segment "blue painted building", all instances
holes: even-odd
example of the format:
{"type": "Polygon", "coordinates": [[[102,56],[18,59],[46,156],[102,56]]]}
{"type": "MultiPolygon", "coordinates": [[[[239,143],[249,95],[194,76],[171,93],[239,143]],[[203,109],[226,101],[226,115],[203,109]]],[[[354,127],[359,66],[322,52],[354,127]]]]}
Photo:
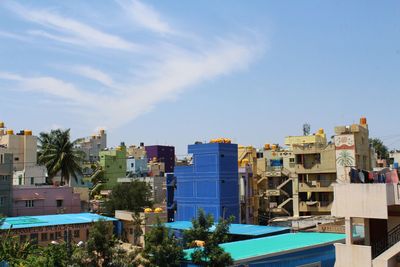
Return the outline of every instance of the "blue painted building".
{"type": "Polygon", "coordinates": [[[188,146],[188,153],[193,154],[193,164],[188,166],[179,166],[175,167],[175,175],[176,181],[167,178],[168,197],[174,196],[174,203],[168,203],[170,210],[169,214],[173,214],[175,218],[170,218],[169,221],[190,221],[196,216],[199,209],[203,209],[207,213],[211,213],[216,221],[220,218],[229,218],[232,214],[235,218],[234,222],[239,222],[240,207],[239,198],[238,166],[237,145],[228,143],[209,143],[205,144],[196,144],[188,146]],[[175,213],[170,212],[172,208],[176,209],[175,213]]]}

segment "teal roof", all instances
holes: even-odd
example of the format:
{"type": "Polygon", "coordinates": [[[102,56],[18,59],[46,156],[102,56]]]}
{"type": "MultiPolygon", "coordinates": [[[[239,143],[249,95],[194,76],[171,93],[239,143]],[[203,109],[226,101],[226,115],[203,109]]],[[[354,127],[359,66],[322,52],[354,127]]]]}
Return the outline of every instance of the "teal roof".
{"type": "MultiPolygon", "coordinates": [[[[232,235],[239,235],[254,236],[271,235],[290,232],[290,228],[284,227],[268,226],[264,226],[245,224],[231,224],[228,232],[232,235]]],[[[177,222],[165,223],[166,227],[173,229],[182,230],[189,230],[192,226],[192,222],[188,221],[175,221],[177,222]]],[[[215,231],[215,226],[210,227],[210,232],[215,231]]]]}
{"type": "MultiPolygon", "coordinates": [[[[235,262],[237,261],[254,258],[261,257],[275,256],[282,253],[287,253],[302,250],[313,247],[331,244],[345,239],[345,234],[321,233],[303,233],[292,233],[273,236],[242,241],[227,243],[219,245],[226,251],[231,254],[231,256],[235,262]]],[[[190,256],[194,249],[185,250],[187,260],[191,260],[190,256]]]]}
{"type": "Polygon", "coordinates": [[[32,216],[6,217],[4,223],[0,226],[0,230],[15,229],[42,227],[59,225],[76,224],[81,224],[95,222],[101,219],[107,221],[117,221],[117,219],[103,216],[97,214],[89,213],[78,213],[76,214],[60,214],[54,215],[32,216]]]}

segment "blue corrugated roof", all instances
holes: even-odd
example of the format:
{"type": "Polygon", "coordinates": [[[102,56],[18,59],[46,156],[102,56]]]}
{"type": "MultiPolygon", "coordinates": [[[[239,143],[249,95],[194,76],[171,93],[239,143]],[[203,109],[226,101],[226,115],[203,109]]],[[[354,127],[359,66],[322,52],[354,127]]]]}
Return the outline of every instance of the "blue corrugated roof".
{"type": "Polygon", "coordinates": [[[14,229],[30,228],[37,227],[42,227],[59,225],[76,224],[81,224],[95,222],[100,220],[111,221],[117,221],[117,219],[103,216],[97,214],[89,213],[79,213],[77,214],[61,214],[53,215],[31,216],[7,217],[3,223],[0,228],[1,230],[14,229]]]}
{"type": "MultiPolygon", "coordinates": [[[[312,247],[328,245],[337,242],[339,242],[345,239],[345,234],[321,233],[309,233],[294,233],[278,235],[274,236],[248,240],[221,244],[220,246],[231,255],[234,261],[236,261],[248,259],[265,256],[266,257],[276,255],[282,253],[286,253],[301,250],[308,249],[312,247]]],[[[187,260],[190,260],[194,249],[185,250],[187,260]]]]}
{"type": "MultiPolygon", "coordinates": [[[[284,227],[269,226],[265,226],[245,224],[231,224],[229,229],[229,233],[233,235],[242,235],[253,236],[270,235],[282,233],[286,233],[290,232],[290,228],[284,227]]],[[[165,223],[168,228],[179,230],[189,230],[192,226],[192,222],[188,221],[175,221],[177,222],[165,223]]],[[[216,226],[210,227],[210,231],[214,231],[215,227],[216,226]]]]}

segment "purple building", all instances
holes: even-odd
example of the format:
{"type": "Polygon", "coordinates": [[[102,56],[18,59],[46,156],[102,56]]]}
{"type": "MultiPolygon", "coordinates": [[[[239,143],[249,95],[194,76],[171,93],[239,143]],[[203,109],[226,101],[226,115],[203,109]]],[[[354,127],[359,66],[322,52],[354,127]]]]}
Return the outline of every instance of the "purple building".
{"type": "Polygon", "coordinates": [[[152,145],[154,146],[145,146],[145,148],[149,161],[156,157],[159,162],[163,162],[165,165],[165,172],[167,173],[174,172],[175,160],[175,148],[172,146],[152,145]]]}

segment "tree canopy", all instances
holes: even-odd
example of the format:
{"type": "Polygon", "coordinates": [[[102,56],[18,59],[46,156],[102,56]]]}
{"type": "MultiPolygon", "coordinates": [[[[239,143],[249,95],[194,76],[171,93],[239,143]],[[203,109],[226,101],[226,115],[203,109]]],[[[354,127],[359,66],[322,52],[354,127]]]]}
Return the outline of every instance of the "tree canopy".
{"type": "Polygon", "coordinates": [[[61,180],[62,184],[69,183],[71,175],[77,182],[78,175],[82,175],[82,163],[84,159],[84,152],[75,149],[76,141],[72,142],[70,139],[70,129],[64,130],[59,129],[55,130],[52,130],[48,133],[44,132],[40,133],[39,140],[39,149],[38,156],[39,154],[38,162],[46,166],[50,178],[52,178],[61,172],[61,180]]]}
{"type": "Polygon", "coordinates": [[[147,183],[140,181],[136,180],[128,184],[118,184],[112,188],[112,192],[109,198],[106,203],[106,208],[108,213],[113,214],[115,213],[115,210],[127,210],[135,212],[142,212],[144,208],[149,207],[153,204],[151,200],[152,195],[150,187],[147,183]]]}
{"type": "Polygon", "coordinates": [[[144,259],[142,264],[147,267],[156,267],[160,266],[171,267],[179,267],[182,260],[183,260],[184,256],[183,248],[173,234],[169,233],[167,228],[158,220],[156,226],[147,234],[145,236],[145,247],[142,254],[143,259],[144,259]]]}
{"type": "Polygon", "coordinates": [[[229,266],[233,264],[233,260],[229,253],[225,252],[218,244],[229,242],[229,229],[230,225],[235,218],[231,217],[227,220],[221,218],[215,226],[215,230],[211,232],[210,229],[214,224],[214,217],[210,214],[206,215],[204,211],[200,209],[197,218],[192,220],[192,228],[188,230],[184,231],[184,241],[187,247],[193,247],[194,251],[191,256],[192,262],[200,266],[219,267],[229,266]],[[195,241],[200,241],[203,245],[199,247],[195,241]]]}
{"type": "Polygon", "coordinates": [[[377,154],[379,160],[380,159],[389,159],[389,151],[387,147],[383,142],[383,141],[378,138],[372,138],[368,141],[370,141],[370,143],[375,150],[377,154]]]}

